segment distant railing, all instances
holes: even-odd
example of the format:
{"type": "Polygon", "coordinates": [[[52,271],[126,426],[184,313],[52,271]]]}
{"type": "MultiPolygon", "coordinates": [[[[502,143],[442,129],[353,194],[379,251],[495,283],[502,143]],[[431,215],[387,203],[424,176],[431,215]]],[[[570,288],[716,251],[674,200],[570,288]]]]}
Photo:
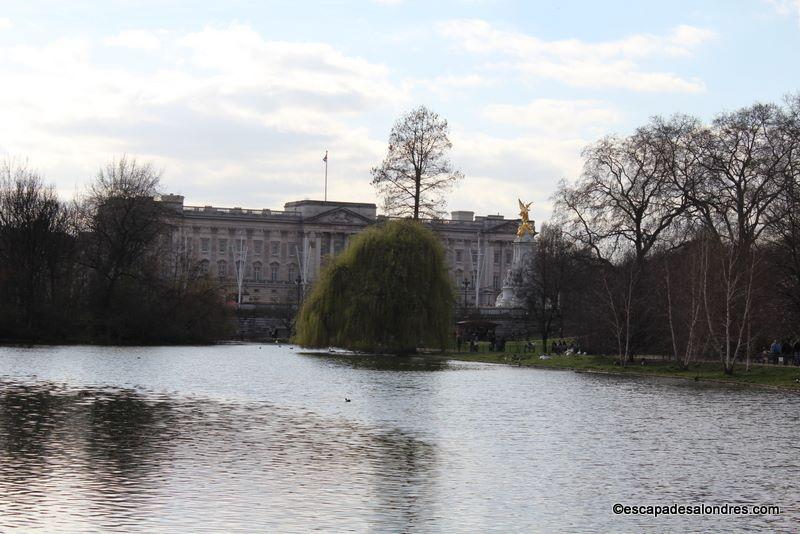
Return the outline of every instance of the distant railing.
{"type": "MultiPolygon", "coordinates": [[[[518,223],[520,219],[507,219],[484,216],[478,216],[473,220],[458,220],[438,218],[420,218],[418,219],[421,223],[435,226],[436,225],[443,225],[456,226],[461,225],[469,227],[483,226],[487,223],[500,223],[513,222],[518,223]]],[[[376,218],[380,221],[383,220],[400,220],[411,219],[408,217],[404,217],[380,215],[376,218]]]]}
{"type": "MultiPolygon", "coordinates": [[[[243,280],[244,283],[286,286],[296,286],[297,282],[294,280],[291,281],[287,280],[277,280],[265,279],[263,278],[259,280],[252,278],[245,277],[243,280]]],[[[236,278],[232,276],[227,276],[223,277],[208,275],[203,275],[210,279],[216,280],[221,283],[230,284],[236,284],[236,278]]]]}
{"type": "Polygon", "coordinates": [[[266,209],[250,209],[234,207],[235,208],[225,208],[209,206],[183,206],[184,213],[216,215],[241,215],[253,217],[268,217],[275,216],[280,217],[301,218],[300,212],[266,209]]]}

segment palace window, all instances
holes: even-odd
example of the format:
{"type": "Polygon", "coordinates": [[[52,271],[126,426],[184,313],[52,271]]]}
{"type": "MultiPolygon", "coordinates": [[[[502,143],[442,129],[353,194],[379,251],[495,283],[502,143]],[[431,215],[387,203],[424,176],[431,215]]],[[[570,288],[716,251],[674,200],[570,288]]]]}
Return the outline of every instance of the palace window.
{"type": "Polygon", "coordinates": [[[277,281],[278,279],[279,264],[277,263],[274,263],[270,264],[270,280],[273,282],[277,281]]]}
{"type": "Polygon", "coordinates": [[[219,278],[223,279],[227,277],[227,265],[226,261],[222,260],[221,260],[217,262],[217,273],[219,278]]]}
{"type": "Polygon", "coordinates": [[[462,263],[463,261],[463,250],[459,249],[455,249],[455,257],[456,263],[462,263]]]}
{"type": "Polygon", "coordinates": [[[271,244],[271,256],[279,256],[280,252],[280,242],[278,241],[272,241],[271,244]]]}
{"type": "Polygon", "coordinates": [[[344,234],[336,233],[333,238],[333,256],[338,255],[344,248],[345,242],[345,238],[344,234]]]}
{"type": "Polygon", "coordinates": [[[207,260],[202,260],[199,264],[198,268],[200,276],[207,276],[209,272],[209,261],[207,260]]]}
{"type": "Polygon", "coordinates": [[[294,282],[296,277],[296,266],[292,264],[293,265],[289,265],[288,270],[288,281],[290,282],[294,282]]]}
{"type": "Polygon", "coordinates": [[[291,242],[288,246],[289,252],[289,256],[293,258],[297,256],[297,243],[291,242]]]}
{"type": "Polygon", "coordinates": [[[494,251],[494,264],[499,265],[501,262],[501,255],[500,251],[494,251]]]}
{"type": "Polygon", "coordinates": [[[253,273],[254,279],[259,283],[262,279],[262,266],[261,262],[254,262],[253,265],[253,273]]]}
{"type": "Polygon", "coordinates": [[[261,255],[262,251],[263,241],[259,240],[255,240],[253,241],[254,247],[254,254],[257,255],[261,255]]]}
{"type": "Polygon", "coordinates": [[[493,288],[496,290],[500,288],[500,277],[499,273],[494,273],[493,276],[493,288]]]}
{"type": "Polygon", "coordinates": [[[471,254],[472,265],[477,265],[478,261],[478,252],[476,251],[472,251],[471,254]]]}
{"type": "Polygon", "coordinates": [[[210,239],[208,238],[201,238],[201,252],[205,253],[209,252],[210,246],[210,239]]]}
{"type": "Polygon", "coordinates": [[[218,242],[218,252],[223,254],[227,252],[227,239],[219,239],[218,242]]]}

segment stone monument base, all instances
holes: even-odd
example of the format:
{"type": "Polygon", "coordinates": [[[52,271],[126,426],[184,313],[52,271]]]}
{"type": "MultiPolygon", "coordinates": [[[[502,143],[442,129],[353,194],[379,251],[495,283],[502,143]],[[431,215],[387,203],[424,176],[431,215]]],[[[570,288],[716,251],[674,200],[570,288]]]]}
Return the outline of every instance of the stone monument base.
{"type": "Polygon", "coordinates": [[[535,246],[534,235],[528,233],[516,238],[513,243],[513,256],[512,263],[506,274],[501,291],[496,300],[495,307],[500,308],[526,308],[525,287],[529,281],[530,272],[535,252],[535,246]]]}

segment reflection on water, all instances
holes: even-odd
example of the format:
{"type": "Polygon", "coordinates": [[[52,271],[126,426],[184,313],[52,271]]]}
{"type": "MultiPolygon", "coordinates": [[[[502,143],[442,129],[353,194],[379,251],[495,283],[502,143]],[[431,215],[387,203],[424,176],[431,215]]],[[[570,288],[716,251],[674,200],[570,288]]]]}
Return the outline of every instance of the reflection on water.
{"type": "Polygon", "coordinates": [[[464,367],[457,362],[435,356],[429,357],[425,356],[409,355],[403,356],[358,354],[343,352],[299,352],[301,356],[318,360],[324,364],[360,369],[386,371],[419,371],[423,372],[451,370],[464,367]]]}
{"type": "Polygon", "coordinates": [[[338,354],[298,354],[290,347],[244,345],[207,347],[120,348],[90,347],[0,348],[0,531],[83,532],[293,532],[322,531],[439,532],[713,531],[752,530],[792,531],[800,517],[800,448],[797,443],[799,395],[656,379],[580,374],[414,357],[400,358],[338,354]],[[779,504],[784,513],[772,516],[626,517],[612,514],[612,504],[779,504]]]}
{"type": "Polygon", "coordinates": [[[327,529],[380,526],[395,531],[414,530],[429,519],[420,504],[433,499],[429,473],[436,461],[435,448],[400,431],[382,431],[343,421],[324,420],[311,413],[290,412],[267,405],[224,403],[194,398],[179,399],[115,389],[72,389],[52,383],[24,384],[0,381],[0,528],[85,529],[87,523],[101,530],[148,530],[158,528],[229,530],[273,527],[289,528],[312,524],[327,529]]]}

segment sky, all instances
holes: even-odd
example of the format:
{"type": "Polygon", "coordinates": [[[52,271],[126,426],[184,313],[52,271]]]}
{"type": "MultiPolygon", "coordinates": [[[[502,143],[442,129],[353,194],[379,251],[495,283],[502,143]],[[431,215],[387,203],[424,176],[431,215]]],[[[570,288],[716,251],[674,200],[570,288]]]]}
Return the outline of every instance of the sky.
{"type": "Polygon", "coordinates": [[[328,200],[380,203],[370,182],[370,169],[383,159],[391,126],[406,111],[423,104],[448,120],[453,147],[450,158],[466,177],[448,195],[448,209],[517,217],[517,198],[534,202],[532,218],[545,221],[551,213],[551,198],[559,182],[581,176],[581,149],[605,135],[626,135],[655,115],[689,113],[709,122],[716,114],[761,102],[776,102],[800,90],[800,0],[643,1],[381,0],[303,2],[226,0],[18,1],[0,0],[0,157],[28,162],[67,200],[81,193],[103,165],[126,154],[161,169],[163,191],[184,195],[186,204],[281,209],[286,201],[323,198],[324,152],[329,151],[328,200]]]}

